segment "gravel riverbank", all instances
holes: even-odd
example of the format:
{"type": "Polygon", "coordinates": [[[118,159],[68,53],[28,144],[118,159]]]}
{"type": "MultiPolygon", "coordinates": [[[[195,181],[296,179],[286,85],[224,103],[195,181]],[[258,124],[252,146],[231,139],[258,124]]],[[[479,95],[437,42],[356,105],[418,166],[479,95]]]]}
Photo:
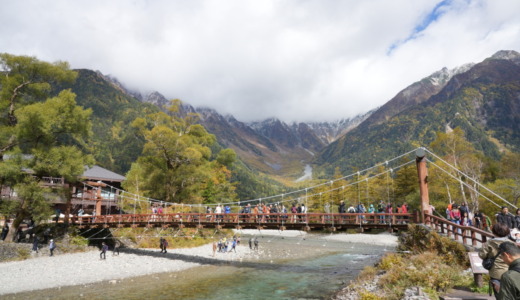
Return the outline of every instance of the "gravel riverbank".
{"type": "MultiPolygon", "coordinates": [[[[106,260],[100,260],[98,251],[68,254],[59,254],[52,257],[43,256],[21,261],[0,263],[0,271],[3,275],[0,287],[0,295],[66,286],[81,285],[99,282],[109,282],[115,280],[159,273],[180,271],[207,264],[232,263],[232,264],[250,261],[267,260],[271,259],[273,252],[262,249],[262,243],[259,251],[251,251],[247,245],[248,238],[244,237],[236,252],[226,253],[218,253],[213,257],[212,245],[208,244],[199,247],[186,249],[169,249],[167,254],[161,254],[158,249],[124,249],[119,256],[113,256],[112,252],[108,252],[106,260]]],[[[384,233],[379,235],[361,234],[339,234],[323,236],[313,235],[313,238],[326,239],[356,243],[374,243],[396,246],[398,237],[384,233]]],[[[294,232],[261,231],[261,235],[269,235],[283,237],[283,235],[294,236],[294,232]]],[[[302,254],[292,251],[285,254],[292,256],[302,254]]],[[[243,234],[258,234],[256,233],[243,232],[243,234]]],[[[308,237],[301,233],[302,239],[308,237]]],[[[278,251],[277,256],[282,252],[278,251]]]]}

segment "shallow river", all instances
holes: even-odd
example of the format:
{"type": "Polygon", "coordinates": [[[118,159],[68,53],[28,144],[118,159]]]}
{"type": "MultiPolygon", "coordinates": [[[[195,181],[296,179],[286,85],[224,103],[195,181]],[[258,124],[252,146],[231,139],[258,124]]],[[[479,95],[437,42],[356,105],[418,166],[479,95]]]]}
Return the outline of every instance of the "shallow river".
{"type": "MultiPolygon", "coordinates": [[[[182,272],[158,274],[119,280],[115,284],[106,282],[102,283],[68,287],[11,295],[7,299],[184,299],[326,299],[355,277],[367,265],[373,265],[384,252],[394,250],[386,247],[324,240],[318,237],[294,238],[266,237],[260,237],[260,250],[265,252],[267,259],[248,262],[218,265],[209,265],[193,268],[182,272]]],[[[242,240],[247,242],[247,236],[242,240]]]]}

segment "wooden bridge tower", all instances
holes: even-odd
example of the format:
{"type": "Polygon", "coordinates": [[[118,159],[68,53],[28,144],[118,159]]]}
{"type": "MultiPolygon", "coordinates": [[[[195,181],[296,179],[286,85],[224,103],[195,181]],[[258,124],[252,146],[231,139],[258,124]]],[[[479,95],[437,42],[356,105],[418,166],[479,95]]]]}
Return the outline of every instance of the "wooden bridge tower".
{"type": "Polygon", "coordinates": [[[89,184],[89,185],[97,188],[96,192],[95,190],[94,200],[96,201],[95,208],[95,212],[96,216],[97,216],[101,215],[102,209],[102,202],[103,198],[101,193],[102,189],[102,188],[107,186],[106,184],[100,181],[96,182],[88,181],[87,184],[89,184]]]}
{"type": "Polygon", "coordinates": [[[428,184],[428,175],[425,155],[426,155],[424,148],[419,148],[416,152],[416,162],[418,174],[419,187],[420,191],[421,207],[421,219],[423,223],[425,220],[425,213],[432,214],[432,210],[429,199],[428,184]]]}

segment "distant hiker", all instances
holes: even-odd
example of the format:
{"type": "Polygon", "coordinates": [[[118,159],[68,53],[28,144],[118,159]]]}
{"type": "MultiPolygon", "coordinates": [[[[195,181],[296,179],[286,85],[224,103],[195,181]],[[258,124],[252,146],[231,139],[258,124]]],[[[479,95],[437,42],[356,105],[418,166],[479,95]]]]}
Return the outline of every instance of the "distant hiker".
{"type": "Polygon", "coordinates": [[[229,253],[232,249],[236,254],[236,247],[237,243],[236,239],[233,239],[231,246],[231,250],[230,248],[229,253]]]}
{"type": "Polygon", "coordinates": [[[259,242],[258,243],[258,238],[255,238],[254,243],[254,250],[258,250],[259,242]]]}
{"type": "Polygon", "coordinates": [[[160,238],[160,242],[159,240],[160,245],[160,249],[161,249],[160,253],[163,253],[164,247],[163,249],[164,245],[164,238],[160,238]]]}
{"type": "Polygon", "coordinates": [[[33,235],[33,245],[32,250],[36,252],[37,254],[38,252],[38,245],[39,241],[38,237],[34,234],[33,235]]]}
{"type": "Polygon", "coordinates": [[[252,249],[253,249],[253,238],[251,237],[248,242],[249,244],[249,248],[252,249]]]}
{"type": "Polygon", "coordinates": [[[167,240],[163,238],[162,245],[162,249],[161,253],[167,253],[168,242],[167,240]]]}
{"type": "Polygon", "coordinates": [[[50,236],[50,230],[51,232],[50,228],[48,228],[44,231],[43,236],[44,238],[43,243],[45,244],[47,243],[50,236]]]}
{"type": "Polygon", "coordinates": [[[213,257],[215,257],[217,248],[217,244],[214,240],[212,246],[213,253],[213,257]]]}
{"type": "Polygon", "coordinates": [[[114,245],[113,254],[114,255],[116,255],[116,252],[118,256],[119,254],[119,249],[121,245],[120,241],[118,240],[116,240],[114,245]]]}
{"type": "Polygon", "coordinates": [[[2,229],[1,235],[1,239],[3,242],[6,238],[9,231],[9,226],[7,222],[6,221],[2,229]]]}
{"type": "Polygon", "coordinates": [[[104,241],[102,244],[100,255],[100,259],[106,259],[106,251],[108,250],[108,246],[104,241]]]}
{"type": "Polygon", "coordinates": [[[56,245],[53,239],[50,240],[49,248],[50,252],[50,256],[53,256],[53,253],[56,248],[56,245]]]}
{"type": "Polygon", "coordinates": [[[60,218],[61,212],[61,211],[58,207],[55,211],[56,216],[55,221],[57,223],[58,223],[60,218]]]}
{"type": "Polygon", "coordinates": [[[19,226],[17,231],[16,238],[16,242],[19,243],[21,242],[24,236],[23,230],[21,226],[19,226]]]}

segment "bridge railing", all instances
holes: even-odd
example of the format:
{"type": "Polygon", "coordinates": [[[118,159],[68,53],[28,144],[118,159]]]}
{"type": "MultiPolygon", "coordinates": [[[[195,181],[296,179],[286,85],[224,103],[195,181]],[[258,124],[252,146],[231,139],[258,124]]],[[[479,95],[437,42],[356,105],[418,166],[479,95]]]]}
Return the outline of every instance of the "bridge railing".
{"type": "Polygon", "coordinates": [[[438,232],[446,235],[450,238],[452,238],[457,241],[461,241],[465,245],[476,247],[480,246],[488,240],[494,237],[492,233],[487,231],[482,230],[475,227],[469,226],[464,226],[450,221],[444,218],[425,213],[425,224],[429,226],[438,232]]]}
{"type": "Polygon", "coordinates": [[[80,224],[101,224],[105,223],[110,224],[121,223],[125,224],[134,223],[151,223],[155,224],[160,223],[178,224],[187,223],[209,224],[230,223],[235,223],[238,225],[242,223],[246,223],[250,224],[255,223],[260,225],[268,223],[285,224],[295,224],[299,223],[314,224],[330,224],[330,226],[348,224],[367,224],[390,225],[405,224],[410,222],[414,223],[418,221],[418,214],[398,213],[394,214],[386,213],[332,213],[328,214],[322,213],[275,213],[265,214],[243,213],[173,213],[171,214],[123,214],[91,216],[85,216],[77,217],[76,221],[80,224]]]}

